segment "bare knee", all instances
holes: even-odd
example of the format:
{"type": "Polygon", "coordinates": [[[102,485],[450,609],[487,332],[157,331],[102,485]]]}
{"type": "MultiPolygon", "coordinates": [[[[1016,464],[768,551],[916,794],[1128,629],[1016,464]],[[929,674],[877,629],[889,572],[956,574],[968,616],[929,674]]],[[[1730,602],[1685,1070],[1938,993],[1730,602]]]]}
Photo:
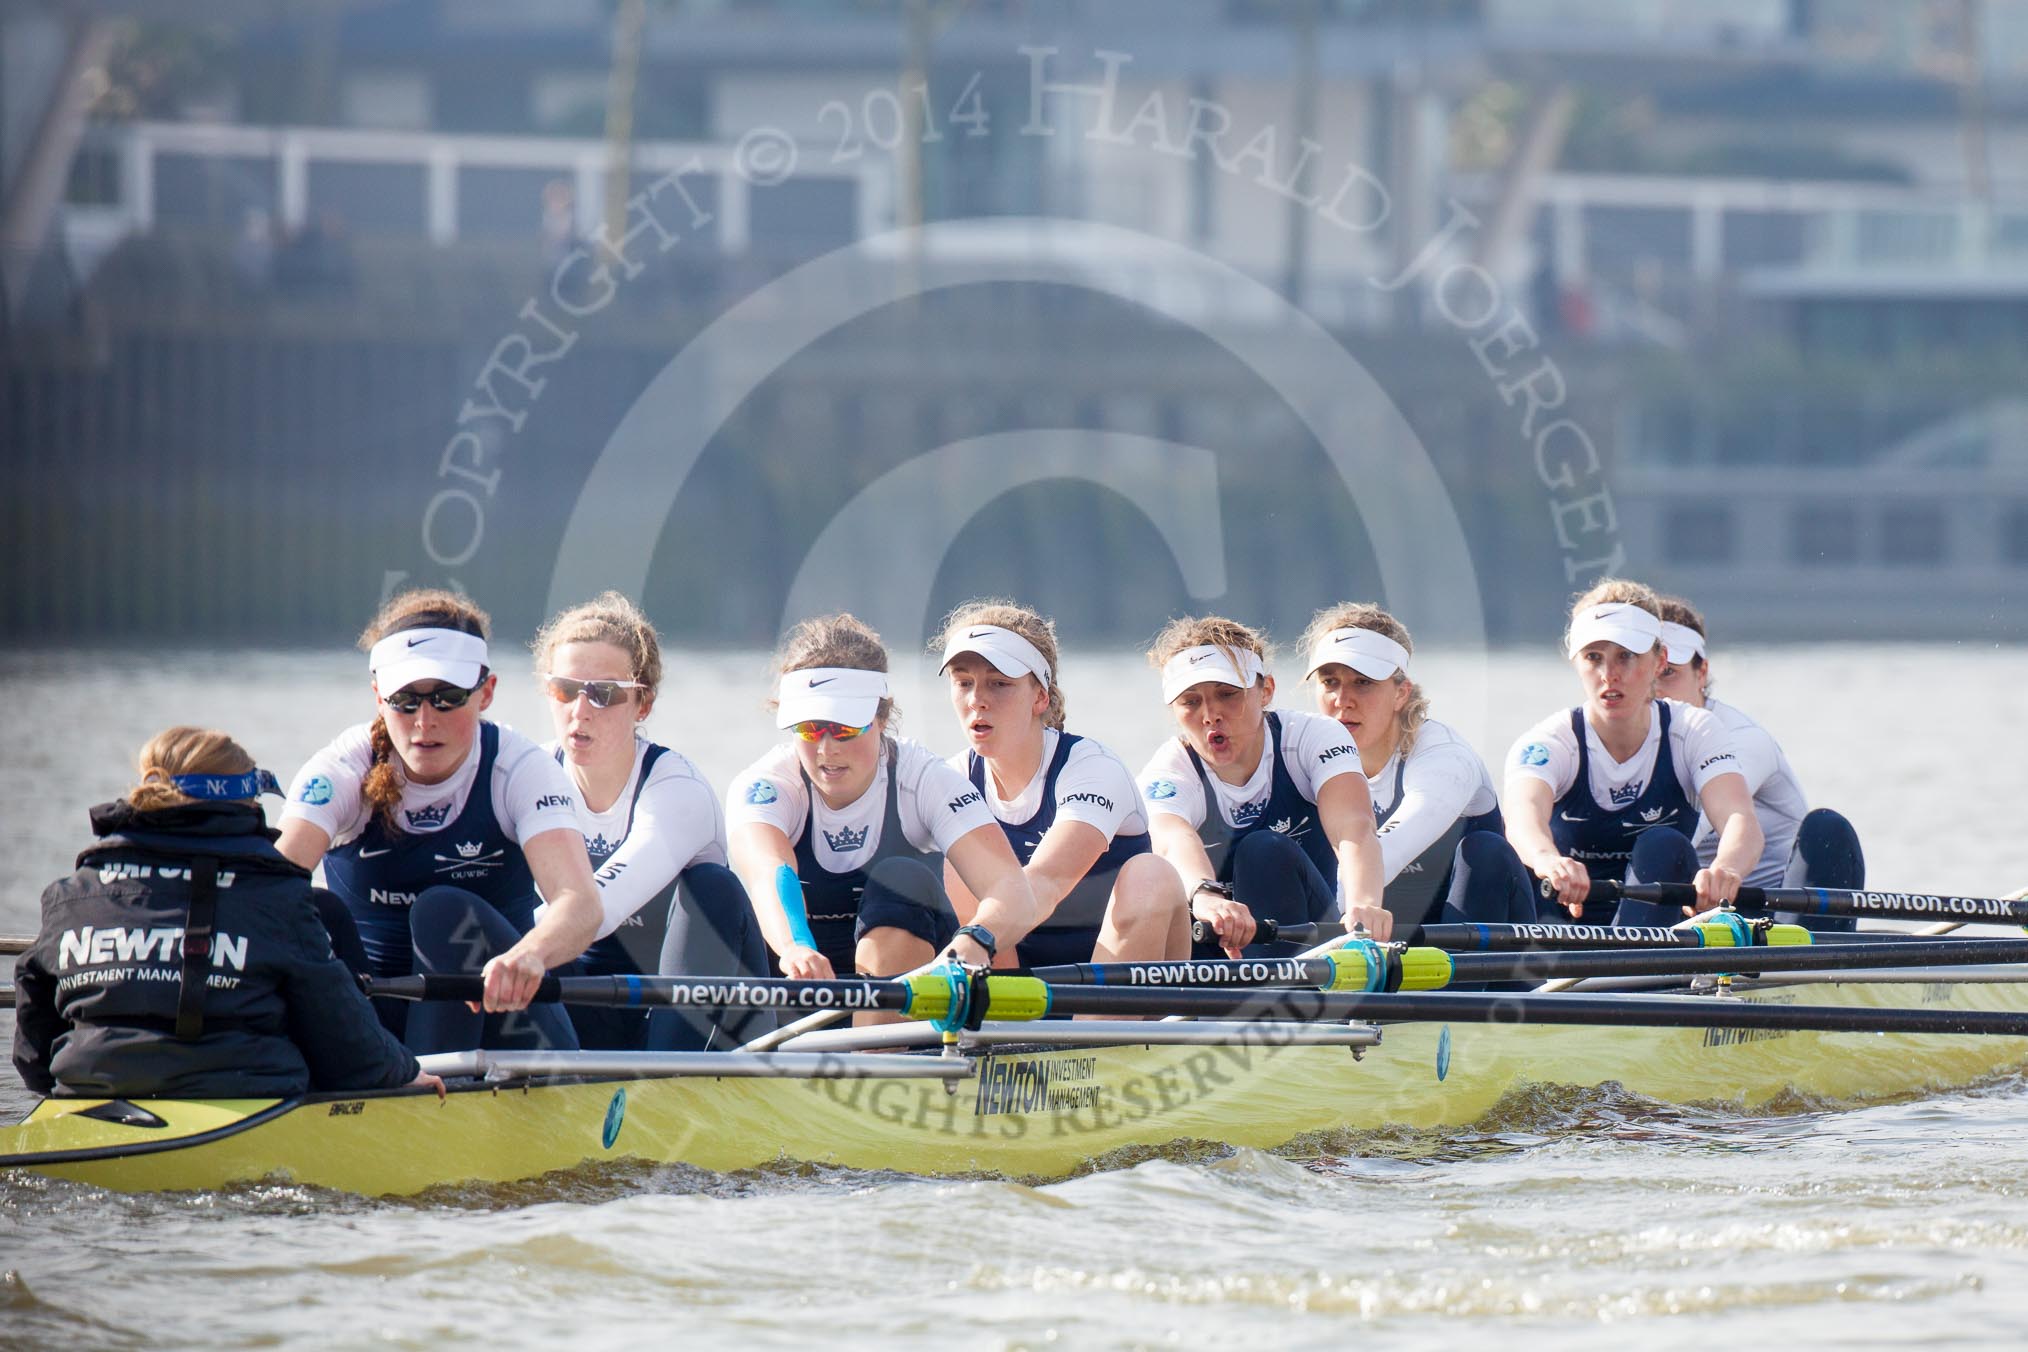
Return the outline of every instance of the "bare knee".
{"type": "Polygon", "coordinates": [[[1160,920],[1184,913],[1187,903],[1180,876],[1167,861],[1154,854],[1142,854],[1128,859],[1121,867],[1115,880],[1110,903],[1115,921],[1126,924],[1160,920]]]}
{"type": "Polygon", "coordinates": [[[928,942],[904,929],[891,926],[879,926],[868,930],[858,941],[855,950],[855,961],[858,972],[863,976],[890,977],[912,970],[929,962],[934,956],[934,951],[928,942]]]}

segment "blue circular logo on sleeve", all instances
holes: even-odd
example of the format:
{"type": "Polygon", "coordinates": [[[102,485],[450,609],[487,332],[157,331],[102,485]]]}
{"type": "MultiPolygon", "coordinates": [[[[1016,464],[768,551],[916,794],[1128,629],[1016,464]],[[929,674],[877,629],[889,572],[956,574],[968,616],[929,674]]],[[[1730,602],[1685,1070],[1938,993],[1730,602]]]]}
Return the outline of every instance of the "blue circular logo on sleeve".
{"type": "Polygon", "coordinates": [[[310,778],[302,787],[298,795],[298,801],[311,805],[322,805],[330,802],[334,794],[334,786],[331,780],[324,776],[318,775],[310,778]]]}
{"type": "Polygon", "coordinates": [[[1177,786],[1171,781],[1158,779],[1150,782],[1145,786],[1144,792],[1149,799],[1157,801],[1176,798],[1178,791],[1177,786]]]}
{"type": "Polygon", "coordinates": [[[771,782],[764,780],[757,780],[748,786],[745,796],[745,802],[755,805],[763,805],[775,802],[778,796],[776,788],[771,782]]]}
{"type": "Polygon", "coordinates": [[[1520,763],[1526,766],[1540,767],[1548,764],[1550,757],[1549,749],[1542,743],[1530,743],[1523,747],[1519,754],[1520,763]]]}

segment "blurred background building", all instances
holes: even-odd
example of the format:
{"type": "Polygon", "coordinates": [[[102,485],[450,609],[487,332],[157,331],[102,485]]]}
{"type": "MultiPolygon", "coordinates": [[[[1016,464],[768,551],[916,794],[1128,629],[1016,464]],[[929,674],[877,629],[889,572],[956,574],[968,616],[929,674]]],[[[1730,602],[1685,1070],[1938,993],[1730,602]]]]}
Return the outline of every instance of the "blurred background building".
{"type": "MultiPolygon", "coordinates": [[[[18,0],[0,11],[0,459],[0,636],[17,641],[216,636],[329,641],[360,623],[392,576],[454,575],[521,632],[539,619],[570,504],[631,401],[692,337],[799,263],[919,221],[940,226],[924,249],[886,243],[870,265],[982,278],[867,317],[761,381],[699,461],[665,530],[648,605],[676,633],[731,642],[770,640],[799,561],[838,504],[914,454],[1027,425],[1124,431],[1217,451],[1228,609],[1291,632],[1316,604],[1376,590],[1370,545],[1309,431],[1185,319],[1285,327],[1268,292],[1300,304],[1371,372],[1428,448],[1467,532],[1494,633],[1539,639],[1597,562],[1568,546],[1516,396],[1439,290],[1387,286],[1467,211],[1439,266],[1481,268],[1554,368],[1559,408],[1596,442],[1624,570],[1702,601],[1726,637],[2022,637],[2028,625],[2028,407],[2028,0],[408,0],[207,0],[18,0]],[[584,323],[520,425],[488,429],[484,551],[425,550],[416,536],[474,383],[565,260],[645,185],[674,173],[685,187],[682,236],[584,323]],[[1184,246],[1230,268],[1229,285],[1182,277],[1133,248],[1065,250],[1048,221],[1095,221],[1184,246]],[[1009,288],[983,279],[1045,261],[1062,284],[1009,288]]],[[[967,524],[934,594],[1022,591],[1080,633],[1135,640],[1194,599],[1145,511],[1091,485],[1052,481],[1011,490],[967,524]]]]}

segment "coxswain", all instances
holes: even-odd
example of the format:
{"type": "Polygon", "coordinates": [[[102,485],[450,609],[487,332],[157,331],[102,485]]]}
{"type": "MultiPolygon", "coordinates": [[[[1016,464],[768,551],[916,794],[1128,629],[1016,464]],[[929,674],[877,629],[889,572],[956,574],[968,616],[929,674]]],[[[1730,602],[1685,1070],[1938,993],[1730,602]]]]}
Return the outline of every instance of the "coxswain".
{"type": "MultiPolygon", "coordinates": [[[[984,599],[960,606],[947,617],[935,644],[966,746],[949,761],[981,793],[1018,859],[1034,895],[1039,922],[1017,946],[1003,946],[996,960],[1002,966],[1178,959],[1189,956],[1189,917],[1180,879],[1171,865],[1151,850],[1146,811],[1127,766],[1099,742],[1067,732],[1054,625],[1037,611],[1011,602],[984,599]]],[[[977,900],[948,866],[946,886],[961,919],[972,916],[977,900]]]]}
{"type": "Polygon", "coordinates": [[[571,777],[532,740],[480,717],[493,701],[498,677],[489,667],[487,615],[467,599],[447,590],[416,590],[393,596],[362,637],[377,711],[373,721],[346,730],[302,766],[290,788],[279,840],[280,851],[307,869],[322,862],[327,885],[342,898],[358,928],[372,975],[484,971],[484,1017],[460,1004],[430,1001],[405,1011],[390,1001],[375,1002],[412,1048],[425,1052],[491,1048],[553,1049],[577,1046],[570,1019],[554,1004],[524,1011],[545,973],[574,959],[596,936],[604,913],[578,826],[571,777]],[[534,918],[538,886],[548,905],[540,924],[534,918]]]}
{"type": "MultiPolygon", "coordinates": [[[[727,866],[725,822],[719,796],[689,758],[644,736],[642,726],[654,710],[663,675],[662,652],[654,626],[634,603],[616,591],[552,616],[534,639],[536,677],[548,695],[555,740],[545,747],[574,781],[577,824],[584,837],[603,909],[599,936],[572,969],[580,975],[694,974],[724,976],[767,976],[766,948],[745,890],[727,866]]],[[[619,1050],[727,1049],[773,1026],[773,1017],[760,1011],[657,1010],[572,1006],[569,1010],[582,1047],[619,1050]]]]}
{"type": "MultiPolygon", "coordinates": [[[[1807,887],[1860,890],[1865,886],[1865,862],[1856,830],[1840,812],[1812,807],[1780,745],[1764,727],[1738,708],[1711,696],[1713,681],[1707,650],[1707,629],[1702,615],[1686,600],[1665,596],[1658,601],[1666,660],[1657,679],[1659,695],[1714,714],[1730,732],[1764,837],[1761,857],[1744,879],[1748,886],[1784,888],[1807,887]]],[[[1821,932],[1856,929],[1855,917],[1809,915],[1798,922],[1821,932]]],[[[1715,855],[1718,837],[1702,821],[1693,842],[1701,862],[1709,864],[1715,855]]]]}
{"type": "Polygon", "coordinates": [[[1312,713],[1270,711],[1276,683],[1266,668],[1268,647],[1261,635],[1238,621],[1219,617],[1188,617],[1173,621],[1157,636],[1147,658],[1161,672],[1162,695],[1179,733],[1159,748],[1138,777],[1155,850],[1176,869],[1186,888],[1193,916],[1210,924],[1217,938],[1203,948],[1237,957],[1253,942],[1259,918],[1297,924],[1342,918],[1382,941],[1392,934],[1392,921],[1383,904],[1382,866],[1371,801],[1356,744],[1335,719],[1312,713]]]}
{"type": "Polygon", "coordinates": [[[1505,837],[1496,786],[1480,754],[1454,729],[1429,717],[1430,698],[1408,670],[1414,644],[1407,628],[1383,608],[1369,603],[1345,603],[1316,612],[1301,640],[1320,713],[1337,721],[1358,747],[1379,834],[1386,905],[1398,934],[1429,922],[1531,923],[1537,912],[1527,874],[1505,837]]]}
{"type": "Polygon", "coordinates": [[[1608,578],[1583,594],[1572,609],[1564,647],[1586,696],[1580,706],[1550,715],[1516,739],[1508,756],[1504,799],[1508,838],[1520,858],[1574,918],[1587,924],[1658,925],[1681,919],[1681,910],[1627,900],[1616,911],[1587,901],[1593,880],[1693,884],[1699,912],[1730,902],[1762,850],[1763,838],[1731,734],[1714,715],[1655,695],[1664,655],[1655,593],[1640,583],[1608,578]],[[1700,812],[1715,830],[1717,844],[1710,864],[1700,864],[1690,838],[1700,812]]]}
{"type": "Polygon", "coordinates": [[[308,871],[277,851],[257,798],[280,787],[237,742],[222,732],[177,726],[154,736],[138,754],[139,783],[122,799],[90,809],[95,842],[79,855],[77,871],[43,892],[39,934],[17,963],[13,1063],[27,1087],[38,1094],[90,1098],[267,1099],[312,1092],[444,1087],[379,1022],[347,966],[336,957],[308,871]]]}
{"type": "Polygon", "coordinates": [[[893,732],[899,716],[888,688],[889,657],[877,634],[854,616],[840,613],[803,621],[790,632],[776,656],[775,723],[791,735],[735,778],[726,802],[732,866],[746,886],[783,976],[821,980],[840,975],[894,976],[943,957],[981,969],[1025,938],[1034,921],[1035,903],[1023,870],[978,789],[926,747],[893,732]],[[970,921],[961,924],[944,890],[945,860],[978,902],[970,921]],[[813,945],[797,935],[780,891],[783,865],[791,868],[813,945]]]}

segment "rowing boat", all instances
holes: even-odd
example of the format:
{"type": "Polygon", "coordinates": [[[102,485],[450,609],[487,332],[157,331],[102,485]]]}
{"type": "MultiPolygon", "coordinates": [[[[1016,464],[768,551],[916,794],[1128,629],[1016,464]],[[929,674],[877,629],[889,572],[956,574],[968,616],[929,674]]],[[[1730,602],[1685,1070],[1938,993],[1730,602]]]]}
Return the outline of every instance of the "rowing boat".
{"type": "MultiPolygon", "coordinates": [[[[921,1174],[1055,1178],[1152,1150],[1204,1142],[1300,1151],[1319,1133],[1397,1126],[1459,1128],[1485,1119],[1506,1096],[1536,1085],[1615,1086],[1656,1100],[1758,1109],[1778,1100],[1828,1107],[1959,1088],[2028,1063],[2023,1037],[1705,1027],[1582,1027],[1431,1020],[1374,1024],[1270,1021],[991,1023],[943,1048],[927,1024],[807,1033],[766,1054],[464,1053],[434,1064],[452,1078],[448,1095],[402,1092],[233,1101],[43,1101],[21,1124],[0,1128],[0,1165],[122,1191],[205,1190],[276,1179],[370,1195],[410,1195],[444,1184],[514,1182],[601,1161],[684,1164],[726,1172],[789,1161],[921,1174]]],[[[1625,998],[1855,1009],[2028,1012],[2028,967],[1768,976],[1625,998]]]]}

